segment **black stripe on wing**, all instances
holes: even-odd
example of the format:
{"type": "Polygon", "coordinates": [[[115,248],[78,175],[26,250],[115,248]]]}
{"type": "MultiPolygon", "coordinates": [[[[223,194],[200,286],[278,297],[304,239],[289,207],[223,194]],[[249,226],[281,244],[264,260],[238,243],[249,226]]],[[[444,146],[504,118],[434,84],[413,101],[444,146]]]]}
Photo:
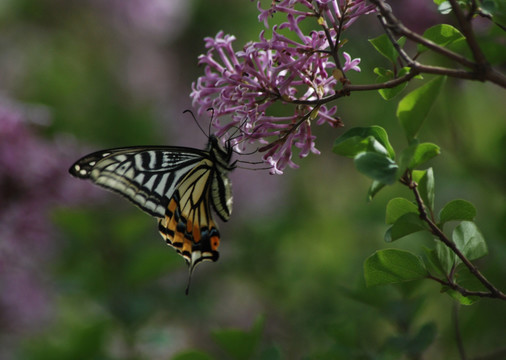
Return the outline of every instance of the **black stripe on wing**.
{"type": "Polygon", "coordinates": [[[233,199],[231,191],[231,183],[229,179],[226,174],[221,172],[218,169],[213,175],[211,190],[211,197],[213,208],[215,211],[223,221],[228,221],[231,215],[233,199]]]}
{"type": "Polygon", "coordinates": [[[201,161],[210,157],[207,151],[183,147],[145,146],[147,147],[135,147],[111,149],[97,152],[87,155],[73,164],[69,171],[72,175],[82,179],[90,179],[96,184],[120,194],[151,215],[157,217],[164,217],[168,201],[172,196],[180,181],[201,161]]]}
{"type": "Polygon", "coordinates": [[[159,221],[159,231],[168,244],[178,251],[185,259],[190,267],[190,274],[198,263],[205,260],[216,261],[219,256],[218,249],[220,238],[218,228],[213,219],[209,203],[212,175],[215,170],[213,163],[207,159],[197,164],[184,178],[168,205],[165,218],[159,221]]]}

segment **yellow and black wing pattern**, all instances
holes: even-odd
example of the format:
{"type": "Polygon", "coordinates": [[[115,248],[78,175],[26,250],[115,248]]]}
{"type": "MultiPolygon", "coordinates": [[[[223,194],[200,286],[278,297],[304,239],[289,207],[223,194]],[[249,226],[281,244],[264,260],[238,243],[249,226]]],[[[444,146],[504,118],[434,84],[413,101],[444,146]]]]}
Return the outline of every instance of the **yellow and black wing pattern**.
{"type": "Polygon", "coordinates": [[[210,136],[208,145],[205,150],[183,147],[143,146],[119,148],[96,152],[83,157],[72,165],[69,171],[73,176],[83,179],[88,179],[100,186],[118,193],[132,202],[144,211],[158,219],[158,227],[161,235],[188,263],[191,273],[196,265],[204,260],[216,261],[219,256],[218,249],[220,238],[218,228],[212,217],[211,206],[223,221],[228,221],[232,211],[232,201],[231,184],[227,174],[235,167],[230,163],[232,152],[230,146],[222,146],[216,136],[210,136]]]}

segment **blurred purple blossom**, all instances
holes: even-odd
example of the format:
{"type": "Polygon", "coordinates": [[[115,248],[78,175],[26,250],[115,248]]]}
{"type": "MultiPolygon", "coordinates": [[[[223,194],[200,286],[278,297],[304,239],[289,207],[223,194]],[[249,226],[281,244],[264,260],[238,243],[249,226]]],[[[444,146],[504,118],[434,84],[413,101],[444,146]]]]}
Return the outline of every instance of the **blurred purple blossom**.
{"type": "MultiPolygon", "coordinates": [[[[445,17],[445,16],[439,13],[435,4],[431,1],[407,0],[390,0],[389,4],[392,8],[396,17],[412,30],[421,34],[430,27],[437,24],[449,21],[445,17]]],[[[478,20],[479,16],[475,19],[478,20]]]]}
{"type": "Polygon", "coordinates": [[[50,220],[50,211],[56,206],[67,206],[91,197],[89,191],[76,185],[66,171],[67,167],[77,155],[61,137],[52,142],[36,135],[35,129],[49,120],[49,113],[46,108],[39,106],[24,106],[0,97],[0,203],[0,265],[0,316],[3,330],[16,330],[36,327],[47,315],[49,293],[42,269],[54,251],[56,231],[50,220]]]}
{"type": "Polygon", "coordinates": [[[159,108],[169,110],[174,107],[167,100],[179,95],[179,84],[173,80],[178,79],[180,66],[177,62],[177,56],[167,51],[167,45],[179,37],[185,30],[190,19],[191,11],[191,2],[186,0],[92,0],[96,16],[100,18],[99,26],[104,26],[106,31],[110,31],[113,39],[120,46],[121,57],[114,65],[113,71],[119,72],[117,78],[137,101],[156,103],[159,108]]]}
{"type": "Polygon", "coordinates": [[[324,0],[311,2],[302,0],[286,0],[272,3],[271,8],[263,9],[258,1],[259,19],[268,28],[268,19],[275,13],[284,13],[287,21],[272,27],[272,38],[267,38],[265,31],[261,31],[258,42],[249,42],[239,52],[233,49],[234,36],[220,32],[213,38],[206,38],[205,43],[208,53],[199,57],[199,64],[205,64],[204,75],[192,84],[191,97],[200,114],[212,107],[217,118],[228,116],[232,119],[225,123],[215,122],[217,136],[222,136],[230,130],[241,128],[241,133],[234,137],[235,144],[256,141],[264,145],[259,151],[265,151],[263,159],[270,166],[272,174],[282,174],[286,166],[298,167],[292,160],[292,147],[298,148],[300,158],[312,153],[319,153],[315,146],[315,137],[311,131],[311,122],[321,125],[326,123],[334,127],[342,125],[340,119],[334,115],[338,107],[326,107],[324,99],[334,95],[339,82],[347,80],[334,72],[343,74],[350,70],[359,71],[360,59],[353,59],[348,53],[342,52],[345,61],[344,66],[340,66],[339,51],[342,45],[339,41],[340,34],[360,16],[372,12],[374,8],[363,0],[348,1],[324,0]],[[285,116],[274,115],[272,106],[278,102],[293,105],[293,114],[285,116]],[[314,18],[322,29],[305,34],[299,24],[309,18],[314,18]]]}
{"type": "Polygon", "coordinates": [[[96,5],[104,9],[111,19],[125,31],[129,31],[131,35],[143,35],[147,41],[153,41],[153,39],[157,39],[161,41],[165,41],[168,35],[174,35],[179,33],[183,28],[188,16],[189,2],[184,0],[92,0],[96,5]]]}

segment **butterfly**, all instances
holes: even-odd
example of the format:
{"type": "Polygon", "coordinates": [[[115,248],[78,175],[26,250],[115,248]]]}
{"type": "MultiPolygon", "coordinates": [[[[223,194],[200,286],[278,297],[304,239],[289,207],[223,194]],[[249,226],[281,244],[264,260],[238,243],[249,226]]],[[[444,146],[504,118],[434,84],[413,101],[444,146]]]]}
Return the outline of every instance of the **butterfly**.
{"type": "Polygon", "coordinates": [[[137,146],[111,149],[95,152],[85,156],[74,163],[69,170],[70,174],[81,179],[88,179],[100,186],[118,193],[132,202],[144,211],[158,219],[158,229],[164,240],[184,258],[189,267],[189,274],[186,294],[188,294],[192,272],[196,266],[203,261],[217,261],[219,257],[218,247],[220,242],[220,233],[212,215],[211,208],[224,221],[228,221],[231,215],[233,200],[230,181],[227,174],[235,168],[235,163],[231,163],[232,147],[228,141],[223,146],[215,135],[210,135],[207,147],[203,150],[185,147],[165,146],[137,146]]]}

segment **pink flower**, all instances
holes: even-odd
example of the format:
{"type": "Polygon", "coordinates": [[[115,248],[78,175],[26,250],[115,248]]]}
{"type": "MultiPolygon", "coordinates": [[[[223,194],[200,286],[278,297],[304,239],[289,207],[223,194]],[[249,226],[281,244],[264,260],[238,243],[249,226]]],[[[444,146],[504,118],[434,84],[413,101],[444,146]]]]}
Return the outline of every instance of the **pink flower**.
{"type": "Polygon", "coordinates": [[[358,72],[362,71],[358,65],[362,59],[358,58],[352,60],[350,55],[346,52],[343,51],[343,58],[344,56],[346,62],[345,63],[343,67],[344,72],[345,71],[354,70],[358,72]]]}
{"type": "MultiPolygon", "coordinates": [[[[267,38],[263,30],[259,36],[259,41],[247,43],[241,50],[235,51],[232,45],[236,37],[219,32],[215,38],[205,38],[207,53],[199,57],[199,63],[205,66],[203,76],[193,83],[191,97],[200,115],[212,107],[218,120],[213,124],[217,127],[216,136],[223,136],[233,129],[241,128],[234,140],[236,144],[246,141],[267,144],[258,150],[265,151],[263,160],[272,167],[271,173],[281,174],[287,165],[293,168],[298,166],[291,160],[293,147],[299,148],[299,156],[304,157],[311,153],[319,153],[315,146],[315,139],[310,130],[311,122],[320,125],[326,123],[334,127],[342,125],[340,119],[334,116],[337,106],[325,107],[325,99],[333,96],[340,82],[333,75],[340,46],[338,35],[358,17],[371,12],[374,8],[361,0],[323,1],[284,0],[272,3],[269,9],[263,10],[258,1],[259,19],[268,28],[268,19],[276,13],[283,13],[288,21],[272,27],[272,38],[267,38]],[[316,18],[323,29],[306,34],[299,25],[308,18],[316,18]],[[272,110],[276,102],[292,107],[292,113],[281,116],[272,110]],[[226,115],[230,120],[222,122],[226,115]]],[[[350,70],[359,71],[360,59],[352,59],[348,53],[342,52],[346,64],[339,69],[344,73],[350,70]]]]}

